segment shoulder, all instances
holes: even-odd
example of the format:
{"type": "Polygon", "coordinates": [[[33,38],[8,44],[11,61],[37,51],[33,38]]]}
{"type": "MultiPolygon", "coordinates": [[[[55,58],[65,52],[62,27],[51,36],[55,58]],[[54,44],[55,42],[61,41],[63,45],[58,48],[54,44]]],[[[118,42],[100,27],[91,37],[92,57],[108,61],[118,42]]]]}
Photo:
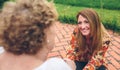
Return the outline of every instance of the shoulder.
{"type": "Polygon", "coordinates": [[[53,58],[51,58],[46,61],[46,63],[50,64],[54,64],[53,63],[57,65],[64,64],[66,64],[63,59],[55,57],[53,58]]]}
{"type": "Polygon", "coordinates": [[[75,27],[72,34],[71,33],[71,37],[72,39],[70,40],[75,40],[76,35],[77,37],[78,31],[79,33],[78,27],[75,27]]]}
{"type": "Polygon", "coordinates": [[[78,27],[75,27],[73,31],[74,36],[75,35],[79,32],[78,27]]]}
{"type": "Polygon", "coordinates": [[[102,37],[103,47],[105,45],[109,45],[111,42],[111,37],[107,31],[104,31],[102,37]]]}
{"type": "Polygon", "coordinates": [[[101,25],[102,33],[102,39],[103,47],[105,45],[109,45],[111,41],[111,36],[110,35],[103,25],[101,25]]]}
{"type": "Polygon", "coordinates": [[[68,65],[65,61],[60,58],[51,58],[49,59],[42,64],[39,68],[35,69],[36,70],[73,70],[69,67],[71,66],[68,66],[68,65]]]}
{"type": "Polygon", "coordinates": [[[3,46],[2,48],[0,45],[0,54],[4,52],[3,46]]]}

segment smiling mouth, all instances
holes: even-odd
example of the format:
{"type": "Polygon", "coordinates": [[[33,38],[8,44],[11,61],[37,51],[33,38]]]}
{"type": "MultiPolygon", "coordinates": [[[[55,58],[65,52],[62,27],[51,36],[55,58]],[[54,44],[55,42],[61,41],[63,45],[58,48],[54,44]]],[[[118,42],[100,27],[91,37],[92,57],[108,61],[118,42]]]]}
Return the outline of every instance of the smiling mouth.
{"type": "Polygon", "coordinates": [[[82,32],[85,32],[89,30],[87,30],[82,30],[82,32]]]}

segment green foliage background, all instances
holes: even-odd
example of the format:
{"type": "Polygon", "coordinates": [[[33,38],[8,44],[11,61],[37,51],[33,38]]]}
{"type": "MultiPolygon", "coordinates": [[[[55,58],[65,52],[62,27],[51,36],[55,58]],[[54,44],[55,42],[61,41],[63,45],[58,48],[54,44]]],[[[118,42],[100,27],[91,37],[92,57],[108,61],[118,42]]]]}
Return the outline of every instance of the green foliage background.
{"type": "Polygon", "coordinates": [[[0,7],[1,9],[4,3],[5,2],[10,0],[0,0],[0,7]]]}
{"type": "Polygon", "coordinates": [[[96,10],[100,17],[102,21],[102,22],[105,26],[105,27],[114,31],[120,33],[120,5],[118,5],[120,2],[120,0],[55,0],[53,1],[57,4],[55,4],[59,14],[59,19],[60,21],[65,23],[76,24],[76,16],[77,12],[78,12],[83,9],[88,8],[94,8],[92,9],[96,10]]]}
{"type": "Polygon", "coordinates": [[[106,9],[111,9],[120,10],[120,6],[119,2],[120,4],[120,0],[54,0],[55,3],[64,4],[65,5],[78,6],[88,7],[97,8],[101,8],[101,6],[106,9]]]}
{"type": "MultiPolygon", "coordinates": [[[[120,3],[119,5],[120,1],[120,0],[54,0],[59,16],[59,21],[64,22],[62,23],[76,24],[76,16],[77,12],[78,12],[83,9],[88,8],[92,8],[97,11],[102,21],[102,22],[105,26],[105,27],[114,31],[120,33],[120,3]]],[[[4,2],[9,1],[16,1],[14,0],[0,0],[0,7],[1,9],[4,4],[4,2]]]]}

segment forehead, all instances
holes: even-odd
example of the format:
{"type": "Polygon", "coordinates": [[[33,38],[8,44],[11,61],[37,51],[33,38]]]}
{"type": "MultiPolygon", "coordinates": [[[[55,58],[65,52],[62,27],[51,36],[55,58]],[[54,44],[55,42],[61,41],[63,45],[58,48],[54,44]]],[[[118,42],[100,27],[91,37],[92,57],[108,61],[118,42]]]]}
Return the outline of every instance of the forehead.
{"type": "Polygon", "coordinates": [[[83,20],[87,20],[87,18],[81,15],[79,15],[78,20],[78,21],[83,20]]]}

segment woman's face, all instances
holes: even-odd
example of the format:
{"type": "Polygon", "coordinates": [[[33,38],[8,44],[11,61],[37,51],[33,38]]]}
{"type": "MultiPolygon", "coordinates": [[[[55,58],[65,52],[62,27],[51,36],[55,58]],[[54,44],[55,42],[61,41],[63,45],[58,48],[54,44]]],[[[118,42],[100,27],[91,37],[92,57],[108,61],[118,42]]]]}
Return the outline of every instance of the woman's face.
{"type": "Polygon", "coordinates": [[[47,46],[49,50],[52,50],[55,44],[55,25],[51,25],[50,27],[45,30],[46,36],[47,36],[46,41],[47,41],[46,48],[47,46]]]}
{"type": "Polygon", "coordinates": [[[88,20],[84,17],[80,15],[79,14],[78,21],[78,25],[79,29],[83,36],[89,36],[90,32],[90,24],[88,20]]]}

